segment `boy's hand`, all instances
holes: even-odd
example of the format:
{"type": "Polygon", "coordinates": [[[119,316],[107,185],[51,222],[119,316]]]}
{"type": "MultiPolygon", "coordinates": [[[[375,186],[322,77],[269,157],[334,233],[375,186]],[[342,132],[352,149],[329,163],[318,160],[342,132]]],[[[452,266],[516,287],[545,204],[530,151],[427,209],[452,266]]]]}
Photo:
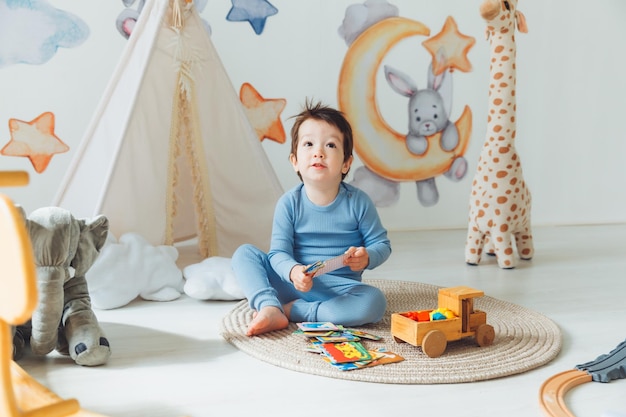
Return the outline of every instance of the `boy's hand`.
{"type": "Polygon", "coordinates": [[[364,270],[369,264],[369,255],[365,247],[350,247],[346,253],[344,260],[344,265],[349,266],[352,271],[357,271],[364,270]]]}
{"type": "Polygon", "coordinates": [[[295,289],[302,292],[306,292],[310,291],[313,285],[313,280],[314,272],[308,274],[305,272],[306,266],[302,265],[297,265],[290,271],[290,279],[294,285],[295,289]]]}

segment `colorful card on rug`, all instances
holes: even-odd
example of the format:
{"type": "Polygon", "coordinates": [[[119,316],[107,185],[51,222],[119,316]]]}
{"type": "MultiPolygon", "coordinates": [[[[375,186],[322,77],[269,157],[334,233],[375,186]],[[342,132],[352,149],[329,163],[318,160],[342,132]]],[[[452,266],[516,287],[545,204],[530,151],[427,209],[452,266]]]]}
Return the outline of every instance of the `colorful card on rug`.
{"type": "Polygon", "coordinates": [[[329,358],[331,362],[336,363],[354,362],[373,359],[371,355],[360,342],[352,341],[346,341],[348,342],[332,343],[321,343],[320,348],[325,356],[329,358]]]}
{"type": "Polygon", "coordinates": [[[373,340],[377,341],[382,340],[381,336],[376,335],[362,331],[348,328],[344,330],[344,333],[349,333],[357,337],[365,339],[373,340]]]}
{"type": "MultiPolygon", "coordinates": [[[[400,362],[405,360],[403,357],[395,353],[387,351],[384,352],[378,351],[375,352],[380,355],[380,356],[371,361],[362,367],[370,367],[379,365],[383,365],[400,362]]],[[[373,354],[372,350],[369,352],[373,354]]]]}
{"type": "Polygon", "coordinates": [[[301,322],[297,324],[298,328],[304,332],[316,332],[333,331],[337,331],[342,330],[342,327],[336,325],[330,322],[301,322]]]}
{"type": "Polygon", "coordinates": [[[330,336],[334,335],[338,333],[339,332],[331,330],[325,331],[304,331],[301,329],[296,329],[293,333],[293,334],[306,336],[306,337],[313,338],[321,336],[330,336]]]}
{"type": "Polygon", "coordinates": [[[320,336],[316,336],[316,339],[322,342],[331,342],[333,343],[351,341],[359,341],[360,338],[349,333],[345,332],[341,333],[337,332],[336,333],[329,335],[320,336]]]}

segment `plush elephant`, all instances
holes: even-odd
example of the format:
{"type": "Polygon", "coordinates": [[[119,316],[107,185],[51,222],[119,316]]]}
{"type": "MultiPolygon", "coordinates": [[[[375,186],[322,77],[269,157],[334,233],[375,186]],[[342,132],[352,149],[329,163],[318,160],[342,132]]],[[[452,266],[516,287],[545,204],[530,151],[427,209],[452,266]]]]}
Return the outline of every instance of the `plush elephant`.
{"type": "Polygon", "coordinates": [[[14,329],[14,358],[20,358],[27,341],[34,355],[46,355],[55,349],[61,354],[68,355],[79,365],[94,366],[106,363],[111,353],[109,343],[103,332],[91,307],[91,303],[85,274],[96,260],[108,234],[108,219],[102,215],[89,219],[77,219],[67,210],[57,207],[44,207],[34,211],[25,219],[33,249],[37,272],[37,281],[39,297],[38,303],[30,321],[14,329]]]}

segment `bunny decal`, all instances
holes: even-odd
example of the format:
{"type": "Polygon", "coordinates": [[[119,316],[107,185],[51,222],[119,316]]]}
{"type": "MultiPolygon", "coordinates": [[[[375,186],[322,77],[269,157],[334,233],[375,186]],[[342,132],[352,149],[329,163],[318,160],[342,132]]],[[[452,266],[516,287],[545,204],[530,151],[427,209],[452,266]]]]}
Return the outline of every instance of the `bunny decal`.
{"type": "MultiPolygon", "coordinates": [[[[459,132],[454,123],[450,121],[452,102],[452,76],[447,70],[438,75],[433,75],[432,64],[428,68],[428,76],[427,89],[418,89],[417,85],[410,76],[398,70],[386,65],[384,69],[386,80],[394,91],[409,98],[408,109],[408,133],[406,137],[406,144],[408,151],[416,155],[424,155],[428,150],[428,141],[426,137],[442,131],[440,142],[441,148],[447,152],[453,149],[459,144],[459,132]]],[[[416,181],[418,198],[421,204],[425,206],[433,206],[438,202],[439,196],[434,177],[416,181]]],[[[464,157],[458,155],[453,162],[450,168],[444,175],[452,181],[460,181],[465,175],[467,171],[467,162],[464,157]]]]}

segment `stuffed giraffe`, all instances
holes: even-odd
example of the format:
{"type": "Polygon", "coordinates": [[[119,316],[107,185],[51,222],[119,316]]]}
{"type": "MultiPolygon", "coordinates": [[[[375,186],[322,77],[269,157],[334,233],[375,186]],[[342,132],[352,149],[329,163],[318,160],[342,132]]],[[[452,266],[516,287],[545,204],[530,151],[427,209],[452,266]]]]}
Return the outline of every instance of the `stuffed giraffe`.
{"type": "Polygon", "coordinates": [[[508,269],[515,268],[514,253],[516,247],[520,259],[530,260],[534,252],[530,220],[531,196],[523,177],[520,159],[515,147],[516,125],[516,45],[514,36],[516,27],[520,32],[527,33],[525,20],[523,14],[517,10],[517,0],[484,0],[480,7],[480,12],[487,24],[487,35],[490,45],[490,74],[488,120],[486,139],[481,152],[470,195],[469,222],[465,252],[466,264],[477,265],[480,261],[484,246],[487,253],[496,255],[499,267],[508,269]]]}

